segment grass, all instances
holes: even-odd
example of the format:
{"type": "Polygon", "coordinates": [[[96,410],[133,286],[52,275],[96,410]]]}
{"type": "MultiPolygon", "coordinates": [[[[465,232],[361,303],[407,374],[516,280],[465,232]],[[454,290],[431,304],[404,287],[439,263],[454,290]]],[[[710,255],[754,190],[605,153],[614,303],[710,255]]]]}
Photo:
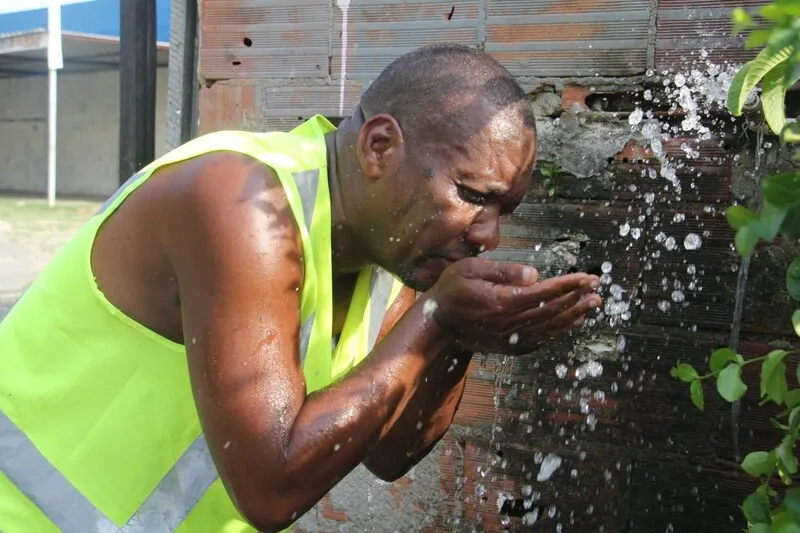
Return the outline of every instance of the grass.
{"type": "Polygon", "coordinates": [[[91,217],[102,203],[96,201],[76,200],[57,200],[55,206],[49,208],[46,198],[0,197],[0,220],[4,221],[19,229],[42,227],[75,227],[80,225],[91,217]]]}

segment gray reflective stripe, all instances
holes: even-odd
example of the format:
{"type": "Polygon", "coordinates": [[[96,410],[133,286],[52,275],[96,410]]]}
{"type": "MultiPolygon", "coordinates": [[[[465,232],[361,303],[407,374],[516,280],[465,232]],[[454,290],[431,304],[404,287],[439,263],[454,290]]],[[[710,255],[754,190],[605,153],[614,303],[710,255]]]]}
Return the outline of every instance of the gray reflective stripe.
{"type": "Polygon", "coordinates": [[[95,215],[103,214],[110,206],[122,193],[126,191],[131,184],[142,176],[143,172],[140,171],[135,174],[129,178],[114,192],[112,196],[107,199],[104,203],[97,211],[95,215]]]}
{"type": "Polygon", "coordinates": [[[368,345],[367,350],[371,351],[375,345],[379,333],[385,316],[390,297],[394,279],[388,272],[381,268],[374,266],[370,280],[370,306],[368,330],[368,345]]]}
{"type": "Polygon", "coordinates": [[[117,526],[105,516],[57,470],[16,425],[0,410],[0,469],[18,489],[28,498],[64,533],[111,533],[119,531],[117,526]]]}
{"type": "Polygon", "coordinates": [[[301,368],[304,364],[307,354],[310,337],[314,322],[315,314],[313,311],[312,313],[302,325],[300,333],[300,346],[301,368]]]}
{"type": "Polygon", "coordinates": [[[64,533],[171,533],[181,524],[218,476],[206,442],[202,434],[190,446],[162,479],[124,527],[119,528],[98,509],[47,460],[30,440],[4,413],[0,410],[0,469],[23,494],[28,498],[64,533]]]}
{"type": "Polygon", "coordinates": [[[294,178],[302,204],[306,227],[310,234],[320,174],[318,169],[292,173],[294,178]]]}
{"type": "Polygon", "coordinates": [[[218,476],[204,436],[201,434],[182,455],[128,522],[122,529],[121,533],[169,533],[175,530],[186,518],[218,476]]]}
{"type": "MultiPolygon", "coordinates": [[[[318,169],[304,171],[292,173],[299,194],[303,212],[306,229],[310,235],[320,173],[318,169]]],[[[301,368],[304,363],[306,358],[311,332],[313,328],[315,313],[313,312],[301,326],[300,337],[300,346],[301,368]]]]}

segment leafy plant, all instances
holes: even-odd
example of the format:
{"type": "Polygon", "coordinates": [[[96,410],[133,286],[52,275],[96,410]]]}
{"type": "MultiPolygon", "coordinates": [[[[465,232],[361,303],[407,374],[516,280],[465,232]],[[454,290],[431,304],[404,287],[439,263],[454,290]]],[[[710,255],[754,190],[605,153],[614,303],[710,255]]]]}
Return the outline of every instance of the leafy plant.
{"type": "Polygon", "coordinates": [[[744,9],[738,8],[733,11],[734,35],[747,30],[751,30],[745,46],[751,48],[764,47],[753,60],[743,65],[734,78],[728,93],[727,107],[735,117],[741,115],[745,104],[758,83],[762,83],[761,103],[766,122],[774,133],[783,135],[785,139],[794,142],[800,140],[800,128],[794,123],[787,125],[784,107],[785,91],[800,79],[800,3],[795,0],[777,0],[759,9],[759,13],[767,23],[756,23],[744,9]]]}
{"type": "MultiPolygon", "coordinates": [[[[690,385],[690,399],[699,410],[705,407],[703,381],[713,378],[719,395],[728,402],[736,402],[744,396],[748,388],[742,379],[743,367],[760,363],[760,406],[770,403],[779,406],[779,412],[769,420],[783,435],[779,443],[771,450],[755,451],[748,454],[741,463],[742,470],[759,480],[759,487],[743,501],[742,510],[747,521],[749,533],[800,533],[800,487],[794,486],[794,479],[798,472],[798,462],[794,452],[800,429],[800,388],[790,387],[790,382],[800,386],[800,365],[795,376],[787,379],[786,359],[797,355],[800,350],[774,350],[764,356],[746,359],[729,348],[720,348],[710,355],[709,372],[701,375],[688,363],[680,363],[670,370],[672,376],[690,385]],[[775,488],[782,483],[785,488],[780,496],[775,488]]],[[[765,120],[771,131],[787,143],[800,142],[800,124],[786,119],[785,112],[785,91],[800,79],[800,3],[796,0],[776,0],[758,10],[765,22],[756,23],[750,15],[742,9],[733,10],[734,33],[751,30],[746,46],[750,48],[764,47],[753,60],[743,65],[734,78],[728,94],[727,106],[733,115],[739,116],[757,85],[761,83],[761,104],[765,120]]],[[[788,172],[765,177],[762,186],[763,206],[759,213],[739,205],[730,206],[726,211],[727,222],[736,230],[735,248],[743,258],[751,255],[759,242],[772,243],[779,238],[788,242],[796,242],[800,234],[800,173],[788,172]]],[[[800,256],[788,266],[785,278],[786,290],[792,299],[800,301],[800,256]]],[[[800,309],[790,316],[794,330],[800,337],[800,309]]]]}
{"type": "Polygon", "coordinates": [[[543,186],[547,189],[549,197],[553,197],[557,193],[559,184],[558,183],[558,178],[566,173],[558,164],[543,162],[539,167],[539,171],[543,178],[543,186]]]}

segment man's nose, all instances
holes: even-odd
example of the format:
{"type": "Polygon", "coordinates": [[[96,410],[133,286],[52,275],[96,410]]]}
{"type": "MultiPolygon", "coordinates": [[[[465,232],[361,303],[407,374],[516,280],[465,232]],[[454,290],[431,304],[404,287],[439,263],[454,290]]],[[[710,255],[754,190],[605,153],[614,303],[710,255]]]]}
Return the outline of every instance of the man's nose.
{"type": "Polygon", "coordinates": [[[480,252],[491,251],[495,250],[499,244],[500,236],[500,220],[499,209],[494,206],[486,206],[481,212],[468,229],[467,234],[468,239],[480,252]]]}

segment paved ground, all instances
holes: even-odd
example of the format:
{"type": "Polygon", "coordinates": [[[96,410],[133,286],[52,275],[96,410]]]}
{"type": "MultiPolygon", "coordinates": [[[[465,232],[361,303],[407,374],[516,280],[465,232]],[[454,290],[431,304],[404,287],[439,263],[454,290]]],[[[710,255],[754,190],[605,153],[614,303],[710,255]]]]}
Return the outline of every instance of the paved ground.
{"type": "Polygon", "coordinates": [[[54,208],[49,208],[45,199],[33,199],[14,197],[0,197],[0,316],[33,280],[60,246],[99,208],[100,203],[87,201],[59,200],[54,208]]]}

